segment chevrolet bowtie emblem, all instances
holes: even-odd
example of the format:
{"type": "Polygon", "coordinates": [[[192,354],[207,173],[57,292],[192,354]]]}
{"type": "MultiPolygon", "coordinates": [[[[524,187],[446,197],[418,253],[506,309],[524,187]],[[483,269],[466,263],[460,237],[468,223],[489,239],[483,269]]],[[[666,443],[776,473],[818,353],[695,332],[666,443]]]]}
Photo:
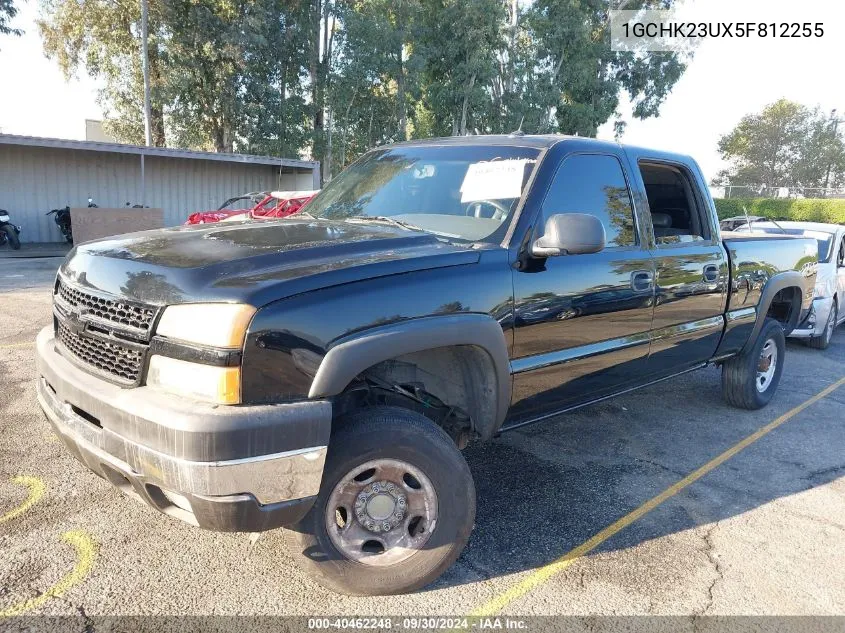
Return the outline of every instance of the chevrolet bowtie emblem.
{"type": "Polygon", "coordinates": [[[71,332],[77,336],[85,330],[85,324],[81,317],[89,311],[85,308],[80,308],[77,310],[68,311],[67,316],[66,326],[71,332]]]}

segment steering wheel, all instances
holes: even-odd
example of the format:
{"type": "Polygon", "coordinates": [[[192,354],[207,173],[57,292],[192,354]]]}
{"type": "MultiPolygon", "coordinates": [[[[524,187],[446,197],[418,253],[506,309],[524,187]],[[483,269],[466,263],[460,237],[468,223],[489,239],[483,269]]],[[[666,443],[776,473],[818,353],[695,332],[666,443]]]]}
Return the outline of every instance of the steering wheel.
{"type": "Polygon", "coordinates": [[[503,222],[509,213],[509,208],[494,200],[481,200],[472,202],[467,206],[465,214],[469,216],[472,215],[477,218],[485,218],[488,217],[481,212],[485,205],[492,207],[493,209],[489,219],[498,220],[499,222],[503,222]]]}

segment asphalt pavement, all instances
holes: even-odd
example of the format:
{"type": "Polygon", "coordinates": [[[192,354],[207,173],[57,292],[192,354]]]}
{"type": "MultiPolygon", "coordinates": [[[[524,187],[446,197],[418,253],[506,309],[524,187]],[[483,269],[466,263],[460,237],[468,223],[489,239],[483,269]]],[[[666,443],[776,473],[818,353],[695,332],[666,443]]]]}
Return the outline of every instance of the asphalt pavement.
{"type": "Polygon", "coordinates": [[[129,499],[77,463],[53,436],[35,400],[34,340],[39,329],[50,322],[50,288],[58,260],[8,259],[0,271],[0,615],[43,614],[84,616],[166,614],[191,615],[462,615],[476,613],[515,615],[845,615],[845,385],[834,387],[845,375],[845,327],[839,329],[824,353],[790,341],[779,391],[768,408],[753,412],[735,410],[721,401],[719,369],[708,368],[542,423],[505,434],[488,444],[471,446],[465,453],[478,489],[478,517],[468,547],[455,565],[434,585],[408,596],[353,598],[333,594],[309,580],[285,553],[282,534],[220,534],[192,528],[129,499]]]}

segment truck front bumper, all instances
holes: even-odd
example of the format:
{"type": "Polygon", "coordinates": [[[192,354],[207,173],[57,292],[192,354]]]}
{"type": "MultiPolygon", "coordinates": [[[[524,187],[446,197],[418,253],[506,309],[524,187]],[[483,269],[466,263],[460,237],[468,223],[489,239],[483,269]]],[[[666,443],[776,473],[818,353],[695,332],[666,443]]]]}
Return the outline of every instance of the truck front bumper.
{"type": "Polygon", "coordinates": [[[221,531],[261,531],[292,524],[301,519],[312,506],[320,486],[331,424],[331,402],[311,401],[277,405],[219,406],[194,402],[145,387],[122,389],[83,371],[56,351],[52,326],[41,331],[37,337],[38,401],[57,435],[79,461],[123,491],[165,513],[200,527],[221,531]]]}
{"type": "Polygon", "coordinates": [[[829,317],[833,305],[833,301],[832,297],[816,297],[812,303],[812,307],[804,319],[788,336],[798,338],[808,338],[820,336],[824,330],[829,317]]]}

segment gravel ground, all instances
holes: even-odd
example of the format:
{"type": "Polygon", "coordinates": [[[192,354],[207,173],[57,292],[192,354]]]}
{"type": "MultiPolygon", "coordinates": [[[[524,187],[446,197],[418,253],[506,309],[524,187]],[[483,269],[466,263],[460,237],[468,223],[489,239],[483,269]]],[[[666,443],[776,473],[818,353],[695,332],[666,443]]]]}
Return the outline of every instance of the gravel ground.
{"type": "MultiPolygon", "coordinates": [[[[469,546],[456,564],[434,585],[412,595],[380,598],[350,598],[329,593],[306,578],[285,553],[281,534],[219,534],[191,528],[129,499],[77,463],[54,438],[36,403],[33,341],[38,330],[51,321],[49,289],[58,260],[4,260],[0,297],[0,518],[27,500],[28,488],[18,476],[31,476],[43,485],[43,496],[24,512],[0,523],[0,614],[21,604],[32,614],[101,616],[134,614],[459,615],[470,613],[577,546],[752,433],[845,376],[845,327],[838,330],[828,351],[820,352],[790,341],[780,390],[768,409],[751,413],[730,408],[721,401],[719,370],[708,368],[535,426],[505,434],[488,445],[471,447],[465,452],[478,488],[478,518],[469,546]],[[44,595],[58,584],[61,596],[44,595]]],[[[502,604],[504,614],[659,615],[845,615],[845,389],[845,385],[793,416],[782,425],[525,594],[502,604]]]]}

